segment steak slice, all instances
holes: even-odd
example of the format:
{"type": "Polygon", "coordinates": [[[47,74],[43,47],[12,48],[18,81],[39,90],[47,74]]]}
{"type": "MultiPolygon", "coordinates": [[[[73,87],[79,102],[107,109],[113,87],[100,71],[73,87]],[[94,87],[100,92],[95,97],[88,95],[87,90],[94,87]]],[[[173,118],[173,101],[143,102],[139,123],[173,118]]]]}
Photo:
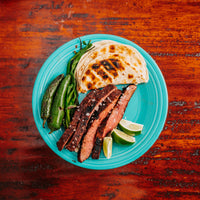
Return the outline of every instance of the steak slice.
{"type": "Polygon", "coordinates": [[[101,90],[99,89],[95,90],[93,90],[89,93],[88,94],[82,101],[79,106],[76,110],[73,116],[72,122],[71,120],[69,127],[65,130],[65,131],[57,143],[57,146],[60,151],[62,150],[69,140],[75,131],[76,131],[77,125],[80,119],[82,113],[86,107],[89,101],[90,101],[95,98],[96,93],[99,93],[97,92],[101,90]]]}
{"type": "Polygon", "coordinates": [[[116,90],[117,90],[117,87],[113,85],[107,85],[107,86],[103,88],[103,89],[96,93],[95,98],[91,100],[87,103],[86,107],[82,113],[76,130],[68,144],[66,146],[67,149],[71,151],[75,151],[79,146],[80,140],[81,142],[82,137],[86,131],[87,126],[90,119],[95,110],[98,110],[99,106],[107,97],[109,95],[116,90]]]}
{"type": "Polygon", "coordinates": [[[106,118],[102,122],[100,126],[97,131],[94,147],[92,153],[92,158],[94,159],[98,159],[100,154],[103,141],[103,138],[110,132],[115,128],[116,128],[118,124],[122,118],[126,109],[127,105],[135,91],[137,87],[134,85],[130,85],[126,87],[113,110],[112,109],[112,113],[106,118]]]}
{"type": "Polygon", "coordinates": [[[110,117],[110,113],[102,122],[98,128],[97,130],[95,139],[92,152],[92,158],[94,159],[98,159],[100,154],[103,142],[103,136],[106,129],[106,125],[109,117],[110,117]]]}
{"type": "Polygon", "coordinates": [[[93,122],[91,124],[89,128],[84,136],[82,144],[80,149],[78,158],[79,162],[82,162],[86,160],[90,155],[92,151],[94,144],[95,137],[98,126],[100,125],[102,121],[114,107],[118,99],[121,94],[121,91],[119,90],[115,90],[117,91],[112,92],[105,100],[99,108],[99,110],[94,112],[91,118],[93,122]]]}

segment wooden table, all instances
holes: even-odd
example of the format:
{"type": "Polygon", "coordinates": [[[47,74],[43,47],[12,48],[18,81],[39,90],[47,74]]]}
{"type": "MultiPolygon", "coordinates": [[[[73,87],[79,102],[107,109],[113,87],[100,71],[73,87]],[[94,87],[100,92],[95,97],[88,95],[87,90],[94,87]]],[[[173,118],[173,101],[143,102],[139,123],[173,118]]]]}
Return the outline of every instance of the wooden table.
{"type": "Polygon", "coordinates": [[[200,199],[200,62],[200,1],[196,0],[170,1],[135,1],[127,0],[123,2],[114,0],[101,1],[87,0],[80,1],[76,0],[70,1],[26,0],[1,0],[0,5],[0,71],[1,84],[0,89],[0,122],[1,126],[0,139],[0,199],[94,199],[152,199],[200,199]],[[164,128],[158,139],[148,152],[135,161],[125,166],[110,170],[95,171],[78,167],[65,161],[52,152],[41,137],[36,127],[32,113],[32,93],[34,82],[39,71],[45,60],[59,47],[65,43],[77,37],[95,33],[102,33],[118,35],[134,42],[143,48],[155,59],[165,78],[168,90],[169,100],[168,114],[164,128]]]}

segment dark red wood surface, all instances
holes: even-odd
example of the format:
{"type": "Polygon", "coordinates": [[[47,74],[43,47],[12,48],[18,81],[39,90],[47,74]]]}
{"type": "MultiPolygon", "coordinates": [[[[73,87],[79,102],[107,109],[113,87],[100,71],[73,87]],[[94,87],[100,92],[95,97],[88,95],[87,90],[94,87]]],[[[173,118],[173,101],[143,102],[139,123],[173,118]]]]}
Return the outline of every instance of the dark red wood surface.
{"type": "Polygon", "coordinates": [[[26,0],[0,0],[0,7],[0,101],[0,199],[101,199],[105,200],[118,199],[154,199],[200,199],[200,62],[200,1],[196,0],[170,1],[161,0],[153,1],[135,1],[127,0],[123,1],[109,0],[104,1],[86,0],[80,1],[76,0],[70,1],[26,0]],[[36,127],[32,113],[32,92],[35,79],[42,65],[51,53],[55,51],[58,47],[74,38],[84,35],[94,33],[106,33],[121,36],[134,42],[143,48],[155,59],[165,78],[168,90],[169,100],[168,114],[164,128],[158,139],[148,152],[135,161],[125,166],[116,169],[99,171],[84,169],[73,165],[61,159],[52,152],[42,139],[36,127]]]}

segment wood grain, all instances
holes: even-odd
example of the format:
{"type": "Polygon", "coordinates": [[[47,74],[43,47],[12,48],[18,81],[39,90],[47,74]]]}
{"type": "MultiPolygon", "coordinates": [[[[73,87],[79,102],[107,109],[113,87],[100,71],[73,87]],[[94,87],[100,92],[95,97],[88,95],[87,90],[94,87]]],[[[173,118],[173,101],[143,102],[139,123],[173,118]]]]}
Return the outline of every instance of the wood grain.
{"type": "Polygon", "coordinates": [[[103,199],[107,200],[116,199],[195,199],[200,199],[200,120],[200,22],[200,1],[196,0],[170,1],[163,0],[159,1],[136,1],[132,0],[120,1],[108,0],[104,1],[84,0],[65,1],[31,0],[24,1],[20,0],[0,0],[0,74],[1,78],[0,89],[0,120],[1,124],[0,141],[0,199],[103,199]],[[79,168],[66,162],[54,154],[43,141],[35,125],[31,108],[32,91],[35,79],[43,63],[58,47],[74,38],[93,33],[103,33],[117,35],[133,41],[144,49],[155,59],[165,78],[168,90],[169,100],[168,114],[164,128],[159,138],[149,151],[135,161],[123,167],[111,170],[98,171],[79,168]]]}

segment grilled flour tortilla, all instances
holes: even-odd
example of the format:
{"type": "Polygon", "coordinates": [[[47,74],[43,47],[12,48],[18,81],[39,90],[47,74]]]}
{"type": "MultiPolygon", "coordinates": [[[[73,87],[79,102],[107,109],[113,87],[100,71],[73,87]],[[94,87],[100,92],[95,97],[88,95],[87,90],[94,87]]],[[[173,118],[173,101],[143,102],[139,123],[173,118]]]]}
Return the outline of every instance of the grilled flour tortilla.
{"type": "Polygon", "coordinates": [[[94,48],[89,51],[82,56],[76,68],[75,75],[78,85],[78,92],[84,93],[88,91],[88,90],[105,87],[106,85],[111,84],[117,85],[118,84],[131,84],[131,83],[135,84],[144,83],[148,82],[149,78],[148,72],[145,61],[141,54],[137,50],[131,46],[122,44],[114,41],[108,40],[104,40],[97,42],[93,43],[94,48]]]}

